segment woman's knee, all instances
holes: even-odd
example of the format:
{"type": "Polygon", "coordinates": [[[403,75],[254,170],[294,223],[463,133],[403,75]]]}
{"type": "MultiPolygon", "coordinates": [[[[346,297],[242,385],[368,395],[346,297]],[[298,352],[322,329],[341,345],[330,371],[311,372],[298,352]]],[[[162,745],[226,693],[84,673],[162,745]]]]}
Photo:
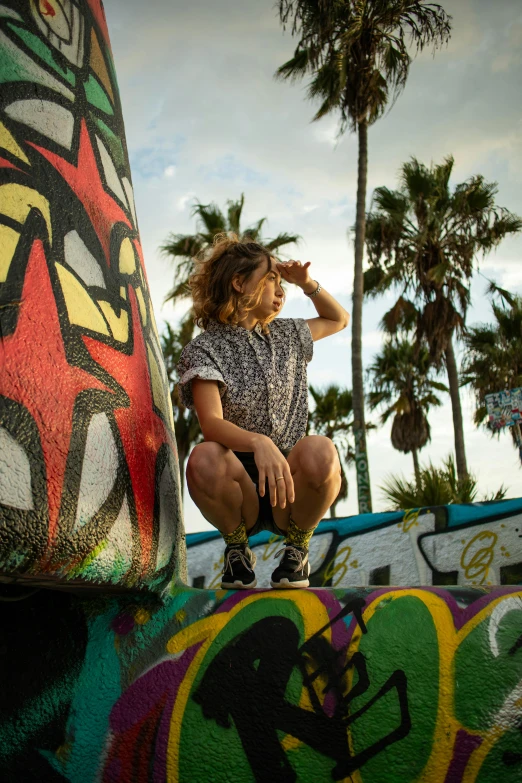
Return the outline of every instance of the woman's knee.
{"type": "Polygon", "coordinates": [[[313,435],[302,439],[297,445],[301,447],[298,454],[298,467],[310,484],[320,486],[331,480],[338,480],[340,473],[340,464],[337,450],[331,439],[324,436],[313,435]]]}
{"type": "Polygon", "coordinates": [[[200,486],[207,487],[217,479],[222,478],[226,469],[225,463],[228,450],[219,443],[208,441],[196,445],[192,450],[188,459],[186,472],[187,478],[187,482],[193,486],[200,486]]]}

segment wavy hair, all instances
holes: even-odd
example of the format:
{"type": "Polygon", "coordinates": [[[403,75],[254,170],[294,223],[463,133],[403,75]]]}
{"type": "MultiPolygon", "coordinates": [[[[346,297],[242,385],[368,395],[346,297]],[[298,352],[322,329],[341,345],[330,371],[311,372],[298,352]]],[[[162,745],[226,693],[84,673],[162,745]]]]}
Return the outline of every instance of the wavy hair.
{"type": "MultiPolygon", "coordinates": [[[[206,248],[195,257],[195,271],[189,280],[193,301],[196,325],[206,330],[210,319],[221,323],[235,325],[251,310],[258,306],[261,300],[266,279],[271,270],[271,260],[273,256],[267,248],[260,244],[252,241],[241,242],[237,235],[232,233],[221,233],[215,236],[212,247],[206,248]],[[266,266],[266,272],[261,279],[252,294],[246,295],[237,292],[232,285],[233,276],[240,275],[245,282],[264,262],[266,266]]],[[[278,313],[273,313],[261,322],[263,333],[268,332],[268,324],[278,313]]]]}

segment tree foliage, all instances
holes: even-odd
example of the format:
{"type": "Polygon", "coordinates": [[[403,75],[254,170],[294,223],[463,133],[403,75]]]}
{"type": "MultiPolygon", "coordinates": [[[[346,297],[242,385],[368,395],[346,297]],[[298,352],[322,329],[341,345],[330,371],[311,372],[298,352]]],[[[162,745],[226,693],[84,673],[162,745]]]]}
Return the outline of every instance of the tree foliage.
{"type": "Polygon", "coordinates": [[[417,350],[427,344],[432,361],[438,366],[446,365],[453,413],[456,458],[459,476],[463,481],[467,474],[459,380],[453,345],[454,336],[464,335],[467,311],[470,301],[470,282],[480,254],[485,255],[500,243],[505,236],[519,232],[522,228],[522,219],[495,203],[497,184],[487,182],[478,174],[451,189],[450,182],[454,161],[450,155],[441,163],[428,167],[414,158],[402,165],[400,177],[400,189],[393,191],[384,186],[375,189],[372,206],[366,221],[366,240],[371,270],[365,274],[366,291],[374,296],[393,288],[398,296],[396,303],[383,317],[383,322],[390,333],[415,325],[417,350]]]}
{"type": "Polygon", "coordinates": [[[250,241],[262,244],[270,250],[274,252],[287,245],[299,242],[300,236],[281,232],[275,239],[262,238],[262,230],[268,218],[262,218],[250,226],[242,229],[241,220],[244,204],[244,193],[238,201],[228,200],[226,214],[214,203],[206,204],[196,201],[190,216],[196,217],[196,233],[187,235],[171,233],[160,248],[162,254],[170,258],[175,264],[173,287],[167,295],[164,301],[176,301],[190,297],[189,279],[194,271],[194,257],[211,246],[216,235],[222,233],[236,233],[242,241],[250,241]]]}
{"type": "Polygon", "coordinates": [[[501,299],[492,302],[492,311],[495,323],[474,325],[469,328],[464,338],[466,350],[463,360],[461,381],[462,385],[468,385],[474,392],[476,404],[474,418],[475,424],[479,425],[485,422],[487,414],[485,399],[487,394],[522,386],[522,297],[505,291],[493,284],[490,291],[501,299]]]}
{"type": "Polygon", "coordinates": [[[450,155],[441,163],[428,167],[413,158],[402,166],[399,189],[394,191],[382,186],[375,190],[366,225],[366,239],[370,268],[365,274],[365,290],[372,297],[393,288],[399,295],[395,304],[382,318],[391,333],[414,322],[417,330],[417,344],[426,343],[435,362],[440,362],[454,333],[463,334],[470,298],[469,285],[480,254],[485,255],[500,243],[505,236],[519,232],[522,228],[522,219],[496,204],[497,185],[478,175],[456,185],[452,192],[449,182],[454,163],[450,155]]]}
{"type": "Polygon", "coordinates": [[[388,339],[374,359],[368,370],[370,385],[368,400],[371,409],[382,408],[381,423],[384,424],[393,415],[391,439],[394,448],[405,453],[413,453],[415,466],[417,473],[416,452],[423,448],[430,439],[430,427],[427,415],[431,407],[441,406],[441,402],[435,392],[447,391],[447,387],[434,379],[435,369],[431,362],[427,349],[416,350],[410,339],[406,337],[400,339],[388,339]]]}
{"type": "Polygon", "coordinates": [[[339,501],[345,500],[348,496],[348,482],[345,470],[345,463],[350,463],[354,458],[354,448],[350,440],[350,434],[353,423],[352,395],[350,390],[341,388],[337,385],[333,384],[324,389],[319,389],[310,385],[309,390],[315,404],[314,410],[309,413],[309,430],[314,434],[326,436],[332,440],[337,450],[341,466],[341,486],[338,497],[332,505],[330,511],[332,518],[336,513],[336,506],[339,501]]]}
{"type": "Polygon", "coordinates": [[[362,342],[363,266],[368,155],[368,126],[374,123],[396,99],[405,86],[411,61],[410,51],[420,51],[430,44],[435,48],[450,38],[450,18],[438,4],[414,0],[278,0],[279,16],[284,27],[290,23],[292,33],[299,39],[293,56],[276,71],[276,78],[298,81],[309,74],[308,97],[320,105],[312,120],[318,120],[334,111],[340,118],[338,136],[342,135],[347,127],[358,134],[358,164],[356,221],[355,225],[352,327],[352,381],[354,420],[353,428],[357,454],[356,459],[359,510],[363,513],[372,511],[369,471],[366,446],[362,342]]]}
{"type": "Polygon", "coordinates": [[[307,92],[308,98],[321,104],[312,120],[318,120],[334,110],[340,115],[339,136],[349,127],[354,132],[360,123],[371,124],[384,114],[387,104],[393,105],[406,83],[412,58],[411,51],[419,51],[432,44],[434,48],[450,39],[450,18],[439,4],[418,0],[294,0],[278,0],[278,10],[283,27],[290,26],[298,41],[293,57],[276,71],[276,78],[297,81],[309,73],[311,77],[307,92]]]}
{"type": "MultiPolygon", "coordinates": [[[[418,481],[410,481],[399,476],[391,476],[380,489],[389,505],[387,510],[403,510],[452,504],[472,503],[478,501],[478,482],[472,475],[468,475],[464,481],[459,480],[453,458],[449,456],[439,468],[431,464],[421,467],[418,481]]],[[[507,492],[503,486],[496,493],[482,497],[482,501],[502,500],[507,492]]]]}
{"type": "Polygon", "coordinates": [[[181,323],[178,330],[174,330],[168,322],[161,336],[161,344],[164,356],[174,416],[176,441],[181,478],[181,490],[183,495],[184,481],[184,471],[186,460],[192,447],[200,442],[203,438],[196,413],[184,406],[181,400],[177,384],[178,378],[176,367],[182,350],[193,337],[194,324],[190,314],[181,323]]]}

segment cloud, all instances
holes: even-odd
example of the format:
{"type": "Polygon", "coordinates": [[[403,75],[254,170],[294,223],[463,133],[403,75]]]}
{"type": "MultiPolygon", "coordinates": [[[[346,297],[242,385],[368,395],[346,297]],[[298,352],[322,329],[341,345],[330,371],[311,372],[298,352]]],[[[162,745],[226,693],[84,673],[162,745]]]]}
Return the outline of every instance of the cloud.
{"type": "Polygon", "coordinates": [[[189,203],[194,199],[196,195],[194,191],[189,191],[181,196],[177,199],[176,206],[179,211],[185,211],[189,203]]]}
{"type": "MultiPolygon", "coordinates": [[[[144,14],[139,0],[111,0],[106,9],[123,108],[141,236],[157,321],[175,321],[185,306],[162,305],[172,282],[172,266],[157,250],[169,233],[192,233],[196,226],[189,207],[194,198],[226,208],[226,201],[245,193],[244,226],[267,216],[266,235],[272,237],[283,231],[300,234],[304,242],[288,252],[312,263],[312,275],[350,310],[353,275],[353,238],[348,231],[354,222],[357,181],[357,136],[348,132],[336,143],[338,120],[333,116],[311,123],[317,106],[306,100],[306,82],[294,85],[273,80],[274,70],[291,57],[297,41],[281,30],[272,0],[192,0],[155,0],[153,12],[144,14]]],[[[369,129],[367,209],[375,186],[396,187],[399,167],[413,155],[425,163],[438,162],[451,153],[455,158],[453,184],[479,173],[498,184],[498,203],[522,215],[522,112],[518,96],[522,77],[520,0],[489,3],[472,0],[445,0],[444,9],[454,18],[451,43],[434,55],[428,49],[413,61],[406,87],[393,108],[369,129]]],[[[500,445],[473,429],[468,402],[466,432],[471,465],[484,487],[493,489],[501,473],[515,489],[520,476],[514,452],[505,441],[500,445]]],[[[349,329],[336,337],[318,343],[309,370],[310,381],[319,385],[328,381],[351,386],[349,329]]],[[[522,237],[506,241],[480,265],[485,275],[517,290],[522,290],[521,272],[522,237]]],[[[369,448],[374,496],[384,473],[401,469],[411,475],[412,459],[393,450],[388,437],[370,435],[369,448]]],[[[390,304],[383,298],[365,304],[363,352],[365,367],[380,345],[379,319],[390,304]]],[[[437,459],[449,451],[452,441],[451,410],[446,406],[433,415],[434,440],[422,453],[437,459]]],[[[314,317],[315,308],[297,289],[290,291],[284,314],[290,317],[314,317]]],[[[490,303],[484,296],[485,281],[477,277],[469,321],[490,319],[490,303]]],[[[350,472],[350,500],[339,509],[357,511],[354,473],[350,472]]],[[[190,501],[187,496],[185,513],[191,525],[190,501]]]]}

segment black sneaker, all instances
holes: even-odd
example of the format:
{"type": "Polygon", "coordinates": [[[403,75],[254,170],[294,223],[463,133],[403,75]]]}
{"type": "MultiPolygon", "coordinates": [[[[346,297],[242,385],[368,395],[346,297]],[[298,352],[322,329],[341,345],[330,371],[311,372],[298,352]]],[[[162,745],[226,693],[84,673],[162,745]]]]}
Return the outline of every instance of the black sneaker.
{"type": "Polygon", "coordinates": [[[308,557],[308,549],[294,545],[286,544],[284,548],[278,551],[275,556],[276,558],[283,554],[283,556],[279,565],[272,574],[271,585],[274,588],[301,588],[309,586],[309,581],[310,567],[308,557]]]}
{"type": "Polygon", "coordinates": [[[223,578],[221,584],[221,589],[249,589],[255,587],[257,583],[254,571],[256,560],[256,556],[250,549],[247,544],[234,544],[226,547],[224,555],[224,561],[223,578]]]}

